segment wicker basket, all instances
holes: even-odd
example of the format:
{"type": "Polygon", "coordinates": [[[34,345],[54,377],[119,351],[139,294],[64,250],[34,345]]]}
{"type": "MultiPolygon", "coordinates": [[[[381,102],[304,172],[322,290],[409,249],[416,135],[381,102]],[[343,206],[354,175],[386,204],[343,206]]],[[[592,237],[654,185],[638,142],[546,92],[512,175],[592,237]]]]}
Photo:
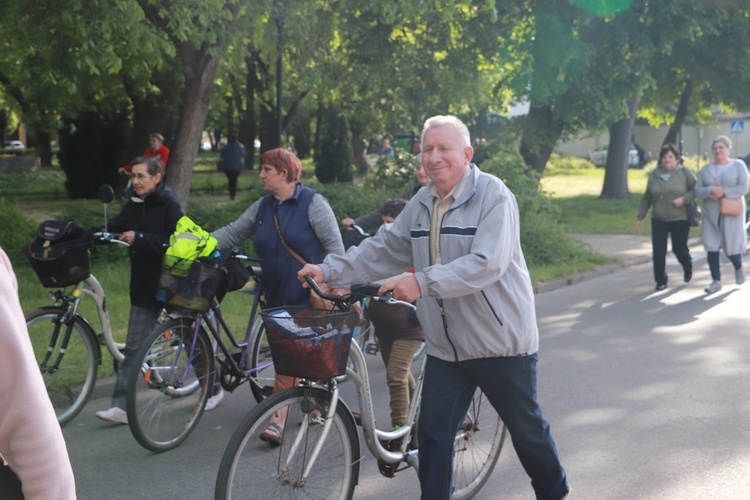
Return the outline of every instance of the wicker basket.
{"type": "Polygon", "coordinates": [[[285,375],[312,380],[326,380],[345,374],[351,343],[351,331],[360,318],[356,312],[345,312],[288,306],[261,311],[270,347],[275,370],[277,374],[285,375]]]}
{"type": "Polygon", "coordinates": [[[211,301],[216,295],[225,279],[225,273],[219,266],[198,261],[193,261],[186,273],[174,274],[170,269],[163,269],[160,277],[159,288],[157,292],[157,300],[189,311],[206,312],[210,307],[211,301]]]}

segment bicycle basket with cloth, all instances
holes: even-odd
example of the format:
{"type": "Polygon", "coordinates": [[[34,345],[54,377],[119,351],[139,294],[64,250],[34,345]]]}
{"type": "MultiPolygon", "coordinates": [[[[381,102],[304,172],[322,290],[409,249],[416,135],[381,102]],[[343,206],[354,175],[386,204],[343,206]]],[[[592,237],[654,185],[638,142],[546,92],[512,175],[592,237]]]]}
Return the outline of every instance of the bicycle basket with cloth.
{"type": "Polygon", "coordinates": [[[226,279],[226,273],[219,264],[201,260],[195,260],[188,266],[182,261],[179,272],[175,273],[173,268],[163,267],[160,278],[157,294],[157,300],[179,308],[200,312],[208,311],[212,299],[216,296],[226,279]]]}
{"type": "Polygon", "coordinates": [[[64,287],[73,285],[90,277],[90,270],[88,248],[90,244],[85,236],[85,229],[72,221],[47,220],[41,223],[34,241],[22,249],[44,287],[64,287]]]}
{"type": "Polygon", "coordinates": [[[215,250],[218,241],[188,217],[184,216],[178,220],[175,231],[170,237],[170,244],[164,255],[161,275],[156,298],[160,301],[173,306],[191,311],[204,312],[210,308],[210,303],[225,283],[226,274],[215,258],[220,253],[215,250]]]}
{"type": "Polygon", "coordinates": [[[359,315],[355,312],[347,312],[287,306],[265,310],[260,313],[263,320],[276,373],[311,380],[330,379],[345,374],[351,344],[352,330],[359,320],[359,315]]]}

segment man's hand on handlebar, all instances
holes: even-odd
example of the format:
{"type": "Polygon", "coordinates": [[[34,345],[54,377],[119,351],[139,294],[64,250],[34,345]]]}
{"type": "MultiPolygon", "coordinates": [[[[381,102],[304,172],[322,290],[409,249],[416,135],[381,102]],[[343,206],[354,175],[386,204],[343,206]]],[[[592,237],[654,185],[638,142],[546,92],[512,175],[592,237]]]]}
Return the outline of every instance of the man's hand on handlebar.
{"type": "Polygon", "coordinates": [[[416,278],[412,275],[410,275],[386,284],[381,287],[378,292],[379,295],[383,295],[389,291],[392,291],[393,298],[400,301],[412,303],[421,297],[421,291],[416,278]]]}
{"type": "Polygon", "coordinates": [[[302,284],[304,288],[309,288],[309,285],[305,281],[306,276],[311,276],[316,283],[322,283],[326,280],[323,272],[320,266],[313,264],[306,264],[298,273],[298,279],[302,284]]]}

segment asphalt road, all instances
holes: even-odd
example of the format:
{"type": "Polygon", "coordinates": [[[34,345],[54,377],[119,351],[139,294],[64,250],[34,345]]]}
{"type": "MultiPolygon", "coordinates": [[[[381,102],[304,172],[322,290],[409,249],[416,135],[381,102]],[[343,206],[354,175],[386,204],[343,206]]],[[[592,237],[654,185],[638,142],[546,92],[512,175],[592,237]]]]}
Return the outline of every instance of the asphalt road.
{"type": "MultiPolygon", "coordinates": [[[[572,485],[573,499],[750,499],[750,419],[750,285],[734,286],[730,267],[724,264],[725,289],[709,297],[702,290],[710,281],[705,260],[697,250],[695,277],[688,286],[677,282],[681,272],[673,257],[667,264],[672,280],[667,290],[655,293],[650,264],[642,264],[537,295],[537,308],[541,334],[538,394],[572,485]]],[[[179,449],[155,455],[139,447],[126,427],[113,427],[94,418],[93,411],[108,407],[108,397],[92,400],[82,414],[64,429],[81,499],[212,499],[216,473],[223,450],[236,426],[253,404],[248,388],[242,386],[213,412],[205,414],[198,428],[179,449]]],[[[477,499],[533,499],[533,492],[508,440],[494,474],[477,499]]],[[[356,499],[418,498],[416,475],[410,469],[389,480],[380,476],[370,455],[364,458],[359,487],[355,491],[356,499]]],[[[377,419],[387,419],[387,391],[380,358],[367,356],[376,386],[377,419]]],[[[350,382],[343,387],[344,401],[357,401],[350,382]]]]}

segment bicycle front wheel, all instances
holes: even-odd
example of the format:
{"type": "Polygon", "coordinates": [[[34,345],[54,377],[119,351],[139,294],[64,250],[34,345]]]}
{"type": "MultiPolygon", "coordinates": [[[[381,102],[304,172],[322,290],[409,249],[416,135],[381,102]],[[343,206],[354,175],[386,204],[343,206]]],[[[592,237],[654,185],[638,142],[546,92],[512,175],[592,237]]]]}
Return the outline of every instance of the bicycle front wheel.
{"type": "Polygon", "coordinates": [[[468,411],[454,441],[453,486],[452,499],[459,500],[472,498],[484,485],[489,478],[500,456],[506,433],[505,425],[499,417],[497,413],[481,390],[477,388],[468,411]]]}
{"type": "Polygon", "coordinates": [[[343,402],[339,402],[326,434],[323,423],[329,407],[330,393],[322,389],[302,387],[294,387],[274,394],[255,407],[242,422],[230,440],[220,465],[215,491],[215,499],[265,498],[351,499],[358,479],[360,454],[358,436],[355,424],[343,402]],[[274,414],[284,417],[283,437],[279,445],[263,441],[261,435],[274,414]]]}
{"type": "Polygon", "coordinates": [[[252,371],[250,374],[251,381],[250,382],[252,392],[256,401],[259,402],[270,395],[273,391],[275,380],[275,371],[271,355],[270,347],[267,338],[265,327],[259,315],[254,321],[252,329],[250,342],[252,350],[250,354],[250,363],[252,371]]]}
{"type": "Polygon", "coordinates": [[[128,423],[134,437],[143,447],[151,451],[160,452],[175,448],[185,440],[195,427],[200,419],[213,384],[214,368],[213,352],[209,338],[201,325],[195,335],[195,320],[191,318],[176,318],[158,326],[141,348],[137,356],[139,370],[134,370],[128,383],[127,398],[128,423]]]}
{"type": "Polygon", "coordinates": [[[26,316],[26,323],[37,362],[40,368],[47,391],[56,413],[59,424],[64,425],[73,419],[83,408],[90,397],[95,385],[101,356],[95,333],[86,321],[77,316],[68,325],[60,323],[67,311],[63,309],[40,309],[26,316]]]}

